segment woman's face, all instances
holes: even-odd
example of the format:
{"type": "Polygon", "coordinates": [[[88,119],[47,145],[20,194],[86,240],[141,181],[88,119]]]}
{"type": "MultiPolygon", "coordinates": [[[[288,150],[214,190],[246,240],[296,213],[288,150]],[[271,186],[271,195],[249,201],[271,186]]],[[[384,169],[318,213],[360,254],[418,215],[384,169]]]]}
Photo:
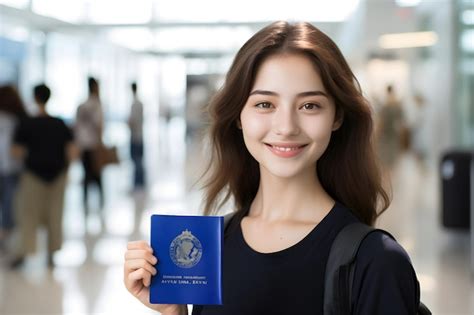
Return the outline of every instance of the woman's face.
{"type": "Polygon", "coordinates": [[[329,143],[332,131],[339,127],[339,123],[335,121],[336,108],[332,98],[325,89],[319,74],[308,57],[298,54],[272,55],[264,61],[258,70],[255,82],[249,97],[240,114],[240,122],[245,144],[250,153],[259,163],[261,173],[268,172],[277,177],[289,178],[315,171],[317,161],[325,151],[329,143]]]}

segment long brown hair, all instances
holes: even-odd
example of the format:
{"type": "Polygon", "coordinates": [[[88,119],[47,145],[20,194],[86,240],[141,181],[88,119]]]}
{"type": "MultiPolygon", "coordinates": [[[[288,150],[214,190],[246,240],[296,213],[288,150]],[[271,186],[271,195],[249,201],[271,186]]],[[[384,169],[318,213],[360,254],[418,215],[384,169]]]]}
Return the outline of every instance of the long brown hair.
{"type": "Polygon", "coordinates": [[[4,86],[0,86],[0,111],[7,112],[14,115],[18,118],[22,118],[26,116],[26,112],[24,108],[24,105],[19,94],[16,89],[16,88],[10,85],[6,85],[4,86]]]}
{"type": "Polygon", "coordinates": [[[381,175],[372,145],[373,127],[372,113],[369,104],[363,96],[358,82],[336,44],[325,34],[309,23],[274,22],[258,32],[244,44],[237,54],[227,75],[224,85],[213,98],[208,106],[208,111],[211,119],[209,132],[212,155],[205,173],[208,177],[205,183],[205,214],[212,214],[232,197],[239,213],[251,204],[258,190],[260,176],[258,163],[246,149],[241,131],[237,125],[241,111],[251,91],[259,66],[270,55],[289,53],[303,54],[311,60],[318,71],[325,87],[334,100],[336,107],[336,116],[344,118],[341,127],[333,133],[328,147],[317,163],[317,174],[322,185],[332,198],[350,208],[362,222],[372,225],[379,214],[389,206],[390,200],[381,183],[381,175]]]}

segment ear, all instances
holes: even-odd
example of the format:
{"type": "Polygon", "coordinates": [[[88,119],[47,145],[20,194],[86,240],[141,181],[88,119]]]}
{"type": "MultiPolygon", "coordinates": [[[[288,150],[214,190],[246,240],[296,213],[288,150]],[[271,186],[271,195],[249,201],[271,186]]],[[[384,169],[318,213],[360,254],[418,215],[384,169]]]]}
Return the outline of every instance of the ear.
{"type": "Polygon", "coordinates": [[[343,123],[344,117],[343,113],[341,113],[336,115],[336,118],[333,124],[332,131],[336,131],[337,130],[341,127],[343,123]]]}
{"type": "Polygon", "coordinates": [[[241,122],[239,118],[236,122],[236,124],[237,128],[241,130],[242,128],[241,122]]]}

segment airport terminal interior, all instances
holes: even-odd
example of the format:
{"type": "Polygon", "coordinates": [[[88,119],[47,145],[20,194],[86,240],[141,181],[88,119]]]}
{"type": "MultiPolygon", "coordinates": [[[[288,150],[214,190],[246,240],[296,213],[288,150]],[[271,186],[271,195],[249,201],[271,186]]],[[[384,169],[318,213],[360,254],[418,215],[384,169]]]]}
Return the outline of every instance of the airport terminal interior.
{"type": "MultiPolygon", "coordinates": [[[[38,112],[33,96],[33,87],[41,83],[49,86],[52,94],[47,106],[50,114],[60,118],[71,128],[75,125],[78,106],[87,99],[89,77],[95,77],[99,83],[104,125],[102,139],[105,147],[116,148],[118,162],[106,165],[102,170],[103,201],[96,185],[90,185],[87,207],[83,201],[84,167],[79,157],[68,168],[62,220],[63,240],[61,248],[48,260],[47,237],[44,229],[38,229],[36,253],[27,256],[21,267],[12,268],[11,262],[17,237],[15,230],[0,235],[0,314],[155,314],[128,293],[123,282],[123,263],[127,242],[150,238],[150,215],[155,214],[202,214],[203,198],[201,175],[210,157],[206,133],[208,118],[204,109],[210,98],[220,87],[238,49],[259,29],[275,20],[308,21],[330,36],[338,45],[351,67],[372,107],[375,122],[381,121],[388,86],[392,87],[401,109],[406,133],[396,138],[397,149],[392,151],[385,169],[386,186],[391,188],[392,204],[377,220],[377,226],[391,232],[409,254],[421,285],[421,299],[435,315],[466,315],[474,313],[474,248],[469,219],[453,225],[445,222],[446,212],[469,211],[451,206],[443,192],[448,179],[457,172],[457,164],[447,161],[448,153],[471,154],[474,149],[474,2],[470,0],[295,0],[288,2],[241,0],[237,1],[91,0],[0,0],[0,86],[11,85],[17,89],[30,116],[38,112]],[[134,164],[130,151],[131,133],[128,121],[134,99],[130,85],[136,81],[138,99],[143,103],[144,186],[134,187],[134,164]]],[[[229,201],[221,210],[223,215],[233,209],[229,201]]],[[[471,215],[474,210],[471,185],[471,215]]]]}

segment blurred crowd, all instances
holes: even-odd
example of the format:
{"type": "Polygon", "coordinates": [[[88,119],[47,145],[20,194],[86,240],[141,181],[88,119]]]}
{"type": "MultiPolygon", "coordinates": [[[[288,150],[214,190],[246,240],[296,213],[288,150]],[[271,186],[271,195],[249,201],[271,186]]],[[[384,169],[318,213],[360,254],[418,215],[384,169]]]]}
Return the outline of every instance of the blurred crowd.
{"type": "MultiPolygon", "coordinates": [[[[115,148],[106,147],[102,141],[104,118],[100,95],[99,80],[89,76],[88,81],[89,94],[87,99],[77,107],[76,120],[68,126],[62,119],[49,114],[47,105],[52,92],[46,84],[40,84],[34,87],[32,92],[37,109],[35,115],[29,115],[25,109],[24,103],[15,87],[8,85],[0,87],[0,252],[9,257],[9,267],[13,269],[20,268],[28,257],[36,251],[38,227],[44,227],[47,233],[47,263],[50,268],[54,267],[54,253],[60,249],[63,241],[62,224],[65,190],[67,183],[68,166],[78,158],[83,166],[83,200],[84,216],[88,216],[90,205],[89,190],[95,186],[100,195],[98,208],[102,209],[104,205],[104,193],[102,181],[102,171],[107,164],[119,162],[115,148]]],[[[130,130],[130,153],[134,166],[134,177],[133,184],[134,190],[143,190],[145,186],[145,173],[143,163],[143,105],[137,95],[137,83],[131,83],[130,87],[133,98],[128,123],[130,130]]]]}

